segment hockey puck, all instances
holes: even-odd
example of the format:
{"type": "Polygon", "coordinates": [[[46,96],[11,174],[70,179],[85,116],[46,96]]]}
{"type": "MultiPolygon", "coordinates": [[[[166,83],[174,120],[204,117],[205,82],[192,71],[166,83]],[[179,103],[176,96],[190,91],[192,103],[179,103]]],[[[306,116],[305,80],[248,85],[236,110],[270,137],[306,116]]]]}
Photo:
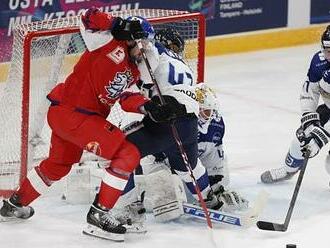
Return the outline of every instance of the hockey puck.
{"type": "Polygon", "coordinates": [[[288,244],[287,243],[286,248],[296,248],[298,247],[294,244],[288,244]]]}

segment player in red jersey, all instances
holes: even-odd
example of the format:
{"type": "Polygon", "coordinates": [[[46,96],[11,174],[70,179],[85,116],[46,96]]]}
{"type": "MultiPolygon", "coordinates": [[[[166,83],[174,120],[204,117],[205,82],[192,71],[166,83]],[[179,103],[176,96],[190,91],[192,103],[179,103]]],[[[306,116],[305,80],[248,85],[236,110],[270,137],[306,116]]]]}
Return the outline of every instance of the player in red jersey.
{"type": "Polygon", "coordinates": [[[109,161],[109,166],[106,170],[100,186],[100,190],[87,215],[88,226],[84,229],[84,233],[109,239],[122,241],[126,229],[107,211],[113,207],[125,186],[129,176],[139,163],[140,159],[140,154],[136,146],[127,140],[121,130],[106,120],[114,103],[118,100],[123,110],[130,112],[143,113],[147,114],[159,121],[165,121],[171,118],[172,108],[168,105],[160,105],[146,99],[141,94],[129,92],[127,88],[139,81],[140,77],[139,71],[130,56],[139,51],[136,46],[135,39],[146,38],[153,30],[152,26],[146,21],[143,26],[138,20],[125,20],[119,17],[113,17],[92,7],[82,17],[81,33],[87,48],[75,66],[72,72],[63,83],[58,84],[47,96],[51,103],[47,115],[48,123],[52,130],[51,142],[49,157],[30,171],[20,187],[8,200],[4,200],[0,213],[2,217],[27,219],[34,214],[34,210],[29,204],[45,192],[54,182],[59,180],[68,174],[73,164],[79,162],[84,149],[91,151],[109,161]]]}

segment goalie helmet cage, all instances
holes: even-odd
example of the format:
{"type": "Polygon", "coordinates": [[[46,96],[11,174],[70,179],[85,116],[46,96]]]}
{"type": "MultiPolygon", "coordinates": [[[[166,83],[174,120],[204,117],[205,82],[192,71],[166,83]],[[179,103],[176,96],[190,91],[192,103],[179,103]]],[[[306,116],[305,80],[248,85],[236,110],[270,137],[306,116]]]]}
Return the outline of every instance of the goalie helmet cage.
{"type": "MultiPolygon", "coordinates": [[[[80,16],[69,17],[18,25],[14,30],[14,39],[10,69],[4,91],[0,99],[0,123],[2,130],[0,134],[0,196],[7,197],[18,187],[26,176],[29,169],[38,164],[39,161],[47,157],[50,140],[50,130],[46,121],[46,115],[49,104],[46,98],[47,93],[59,82],[63,81],[70,72],[77,61],[86,48],[79,31],[80,21],[80,16]]],[[[202,14],[183,11],[158,9],[137,9],[110,13],[114,16],[120,16],[124,18],[131,16],[142,16],[147,18],[153,25],[156,31],[163,28],[170,27],[176,29],[183,37],[186,43],[185,50],[183,56],[194,72],[196,81],[201,83],[204,79],[205,19],[202,14]]],[[[109,120],[115,124],[119,124],[124,114],[119,105],[115,104],[110,113],[109,120]]]]}

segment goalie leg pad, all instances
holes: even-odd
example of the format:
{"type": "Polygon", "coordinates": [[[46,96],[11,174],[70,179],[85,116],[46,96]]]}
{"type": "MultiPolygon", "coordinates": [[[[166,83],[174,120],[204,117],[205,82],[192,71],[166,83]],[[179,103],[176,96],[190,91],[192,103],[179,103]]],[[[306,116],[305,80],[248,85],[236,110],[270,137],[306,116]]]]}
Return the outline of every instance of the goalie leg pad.
{"type": "Polygon", "coordinates": [[[169,221],[175,219],[179,217],[183,214],[182,201],[186,200],[183,186],[181,181],[177,177],[176,175],[172,175],[170,171],[166,170],[162,170],[145,176],[146,184],[147,189],[146,194],[151,200],[153,207],[153,213],[155,217],[156,221],[162,222],[169,221]]]}
{"type": "Polygon", "coordinates": [[[86,165],[82,166],[74,166],[69,174],[65,179],[64,184],[64,192],[62,198],[71,204],[89,204],[93,201],[95,193],[92,187],[91,178],[90,167],[86,165]]]}

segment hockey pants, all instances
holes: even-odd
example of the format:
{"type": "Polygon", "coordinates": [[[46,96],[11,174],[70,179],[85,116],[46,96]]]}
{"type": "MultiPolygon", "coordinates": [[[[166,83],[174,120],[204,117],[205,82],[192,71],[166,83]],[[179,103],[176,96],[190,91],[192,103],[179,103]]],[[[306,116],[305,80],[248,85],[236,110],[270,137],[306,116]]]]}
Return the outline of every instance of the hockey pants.
{"type": "MultiPolygon", "coordinates": [[[[127,139],[138,147],[142,157],[149,155],[156,154],[161,152],[165,153],[169,161],[172,170],[179,175],[182,180],[183,180],[194,197],[198,197],[192,182],[190,175],[172,133],[171,125],[168,123],[154,123],[149,117],[145,117],[142,122],[143,126],[132,133],[128,134],[127,139]]],[[[198,133],[197,118],[194,114],[189,116],[183,117],[176,119],[175,124],[174,124],[177,130],[184,149],[187,155],[189,163],[202,193],[205,197],[210,188],[207,174],[205,168],[199,163],[197,163],[198,153],[198,133]]],[[[124,191],[128,191],[131,189],[127,187],[124,191]]]]}
{"type": "Polygon", "coordinates": [[[121,130],[116,127],[99,115],[91,115],[80,113],[72,109],[62,106],[50,106],[48,113],[48,122],[52,130],[51,143],[48,158],[44,160],[36,167],[29,172],[27,178],[23,181],[22,185],[17,192],[21,205],[27,205],[46,191],[49,186],[55,181],[59,180],[68,174],[73,164],[79,162],[81,156],[84,149],[93,152],[97,155],[111,161],[102,180],[99,193],[99,203],[106,208],[112,208],[126,186],[129,176],[139,164],[140,154],[137,148],[131,143],[126,140],[124,135],[121,130]]]}

